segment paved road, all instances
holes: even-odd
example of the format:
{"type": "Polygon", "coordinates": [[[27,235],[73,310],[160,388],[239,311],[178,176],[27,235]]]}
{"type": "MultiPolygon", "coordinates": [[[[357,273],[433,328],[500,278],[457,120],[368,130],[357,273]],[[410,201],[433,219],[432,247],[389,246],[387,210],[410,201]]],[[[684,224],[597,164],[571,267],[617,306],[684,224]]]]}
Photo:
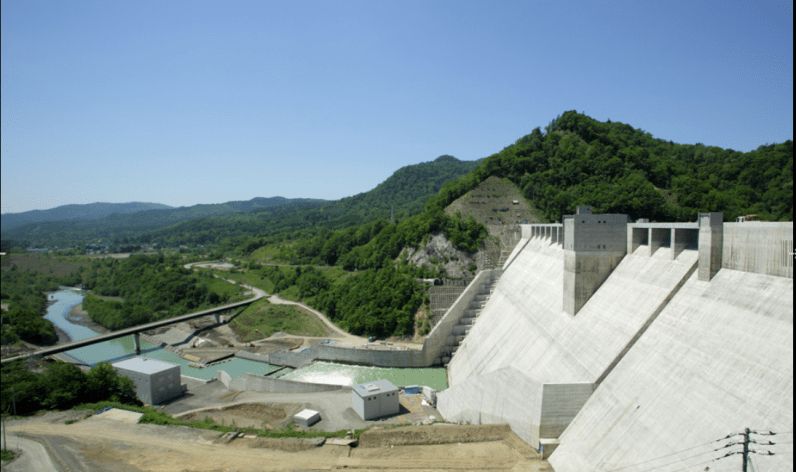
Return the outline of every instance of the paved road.
{"type": "Polygon", "coordinates": [[[12,462],[3,466],[3,472],[31,472],[29,471],[56,472],[57,470],[43,445],[36,441],[11,434],[9,434],[9,445],[11,449],[16,449],[22,453],[12,462]]]}

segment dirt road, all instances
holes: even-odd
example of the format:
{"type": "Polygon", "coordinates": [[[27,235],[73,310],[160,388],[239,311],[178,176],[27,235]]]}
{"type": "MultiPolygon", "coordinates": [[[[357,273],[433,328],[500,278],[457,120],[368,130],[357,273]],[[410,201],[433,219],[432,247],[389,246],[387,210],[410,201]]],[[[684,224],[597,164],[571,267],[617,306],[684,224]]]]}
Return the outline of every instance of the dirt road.
{"type": "Polygon", "coordinates": [[[283,299],[277,295],[272,295],[267,299],[272,304],[297,306],[319,318],[333,334],[336,339],[343,344],[354,346],[360,346],[368,343],[368,339],[353,335],[339,328],[321,312],[301,303],[283,299]]]}
{"type": "Polygon", "coordinates": [[[189,471],[229,471],[356,470],[431,471],[462,470],[531,471],[542,472],[551,470],[546,462],[539,460],[532,451],[518,446],[511,440],[428,445],[393,445],[381,447],[362,447],[350,449],[346,446],[327,445],[299,452],[288,452],[262,446],[264,441],[242,438],[227,444],[216,443],[219,433],[184,428],[149,425],[130,425],[119,422],[94,418],[67,425],[62,422],[48,421],[46,416],[9,423],[8,430],[11,434],[24,434],[28,437],[50,443],[55,448],[64,440],[70,446],[57,452],[62,456],[72,456],[69,462],[79,464],[79,470],[95,471],[104,470],[189,471]]]}

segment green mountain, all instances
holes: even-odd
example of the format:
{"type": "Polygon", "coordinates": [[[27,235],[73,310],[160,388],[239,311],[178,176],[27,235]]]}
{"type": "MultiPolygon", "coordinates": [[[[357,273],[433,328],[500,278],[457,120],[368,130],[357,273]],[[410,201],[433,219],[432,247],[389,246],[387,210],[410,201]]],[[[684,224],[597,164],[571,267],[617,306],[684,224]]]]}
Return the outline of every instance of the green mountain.
{"type": "Polygon", "coordinates": [[[262,267],[261,276],[281,281],[276,290],[293,285],[301,298],[350,331],[380,336],[409,335],[424,326],[420,309],[425,291],[416,278],[443,275],[439,266],[418,267],[405,260],[406,249],[424,245],[432,234],[443,234],[456,249],[471,253],[485,249],[489,240],[486,229],[467,208],[487,205],[480,219],[493,227],[498,219],[511,223],[523,214],[512,213],[514,202],[506,203],[509,193],[496,190],[498,181],[506,188],[505,179],[520,188],[530,210],[550,221],[560,221],[563,214],[573,213],[577,205],[591,204],[597,212],[620,212],[661,221],[693,221],[700,211],[724,211],[727,221],[741,214],[755,213],[763,219],[793,219],[793,142],[762,146],[748,153],[700,145],[683,145],[661,140],[623,123],[600,122],[577,112],[567,112],[553,121],[544,131],[538,128],[480,163],[474,171],[442,186],[440,192],[429,200],[422,212],[392,223],[383,220],[309,235],[294,234],[289,245],[265,247],[257,253],[274,254],[295,264],[335,265],[349,272],[348,276],[331,279],[311,267],[262,267]]]}
{"type": "Polygon", "coordinates": [[[78,247],[87,244],[107,245],[124,244],[135,244],[141,234],[187,221],[238,213],[254,212],[284,206],[298,207],[322,205],[323,200],[305,199],[289,199],[281,197],[270,198],[256,198],[246,201],[234,201],[217,204],[201,204],[185,207],[147,210],[129,214],[112,214],[106,217],[87,220],[69,220],[34,223],[2,230],[2,239],[6,245],[14,244],[26,246],[61,247],[78,247]]]}
{"type": "Polygon", "coordinates": [[[132,202],[126,203],[110,203],[98,202],[89,204],[74,204],[59,206],[51,209],[30,211],[15,213],[7,213],[0,215],[0,225],[3,231],[9,231],[15,228],[29,224],[58,221],[97,220],[115,214],[130,214],[148,210],[167,209],[171,206],[155,203],[132,202]]]}
{"type": "Polygon", "coordinates": [[[328,201],[308,199],[258,198],[247,201],[193,206],[161,210],[151,210],[128,215],[114,215],[89,221],[50,221],[8,228],[3,227],[2,239],[29,246],[68,247],[90,244],[117,245],[144,244],[179,245],[200,245],[213,244],[225,239],[235,239],[312,228],[318,226],[337,228],[358,224],[378,218],[403,217],[420,211],[425,201],[437,192],[445,182],[468,173],[476,166],[475,162],[460,161],[450,156],[442,156],[434,161],[403,167],[371,191],[335,201],[328,201]]]}
{"type": "Polygon", "coordinates": [[[765,145],[746,153],[702,144],[686,145],[654,138],[648,133],[619,122],[602,122],[570,110],[557,118],[543,131],[538,128],[496,154],[489,156],[463,186],[469,187],[491,175],[509,178],[522,188],[525,196],[552,221],[559,221],[562,214],[572,213],[577,205],[591,204],[596,212],[619,212],[629,214],[632,218],[645,217],[661,221],[694,221],[699,211],[724,211],[726,221],[744,214],[756,214],[767,220],[793,220],[793,149],[791,140],[778,144],[765,145]]]}

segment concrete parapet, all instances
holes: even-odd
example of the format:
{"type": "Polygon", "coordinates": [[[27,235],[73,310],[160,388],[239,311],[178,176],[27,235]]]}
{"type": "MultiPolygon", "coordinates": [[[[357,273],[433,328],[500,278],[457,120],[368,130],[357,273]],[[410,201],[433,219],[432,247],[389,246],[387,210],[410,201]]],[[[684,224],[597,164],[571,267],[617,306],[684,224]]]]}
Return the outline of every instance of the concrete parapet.
{"type": "Polygon", "coordinates": [[[785,277],[793,278],[793,222],[745,222],[741,223],[724,223],[722,259],[721,267],[741,271],[785,277]]]}
{"type": "Polygon", "coordinates": [[[722,262],[723,236],[723,213],[719,212],[713,212],[709,213],[700,213],[698,218],[699,226],[699,267],[698,272],[699,280],[710,281],[716,273],[720,270],[722,262]]]}

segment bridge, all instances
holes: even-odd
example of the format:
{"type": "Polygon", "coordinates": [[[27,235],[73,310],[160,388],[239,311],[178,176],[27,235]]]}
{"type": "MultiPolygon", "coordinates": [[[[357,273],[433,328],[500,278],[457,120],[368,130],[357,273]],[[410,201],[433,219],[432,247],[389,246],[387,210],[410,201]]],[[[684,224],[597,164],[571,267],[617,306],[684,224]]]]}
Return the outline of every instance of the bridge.
{"type": "Polygon", "coordinates": [[[266,296],[265,292],[256,288],[247,286],[255,295],[248,299],[167,319],[152,322],[124,329],[81,340],[42,349],[36,351],[2,359],[0,363],[5,363],[36,356],[43,357],[102,342],[126,336],[133,336],[136,355],[141,353],[140,333],[153,329],[210,315],[215,315],[216,323],[221,322],[220,314],[225,311],[247,306],[266,296]]]}

